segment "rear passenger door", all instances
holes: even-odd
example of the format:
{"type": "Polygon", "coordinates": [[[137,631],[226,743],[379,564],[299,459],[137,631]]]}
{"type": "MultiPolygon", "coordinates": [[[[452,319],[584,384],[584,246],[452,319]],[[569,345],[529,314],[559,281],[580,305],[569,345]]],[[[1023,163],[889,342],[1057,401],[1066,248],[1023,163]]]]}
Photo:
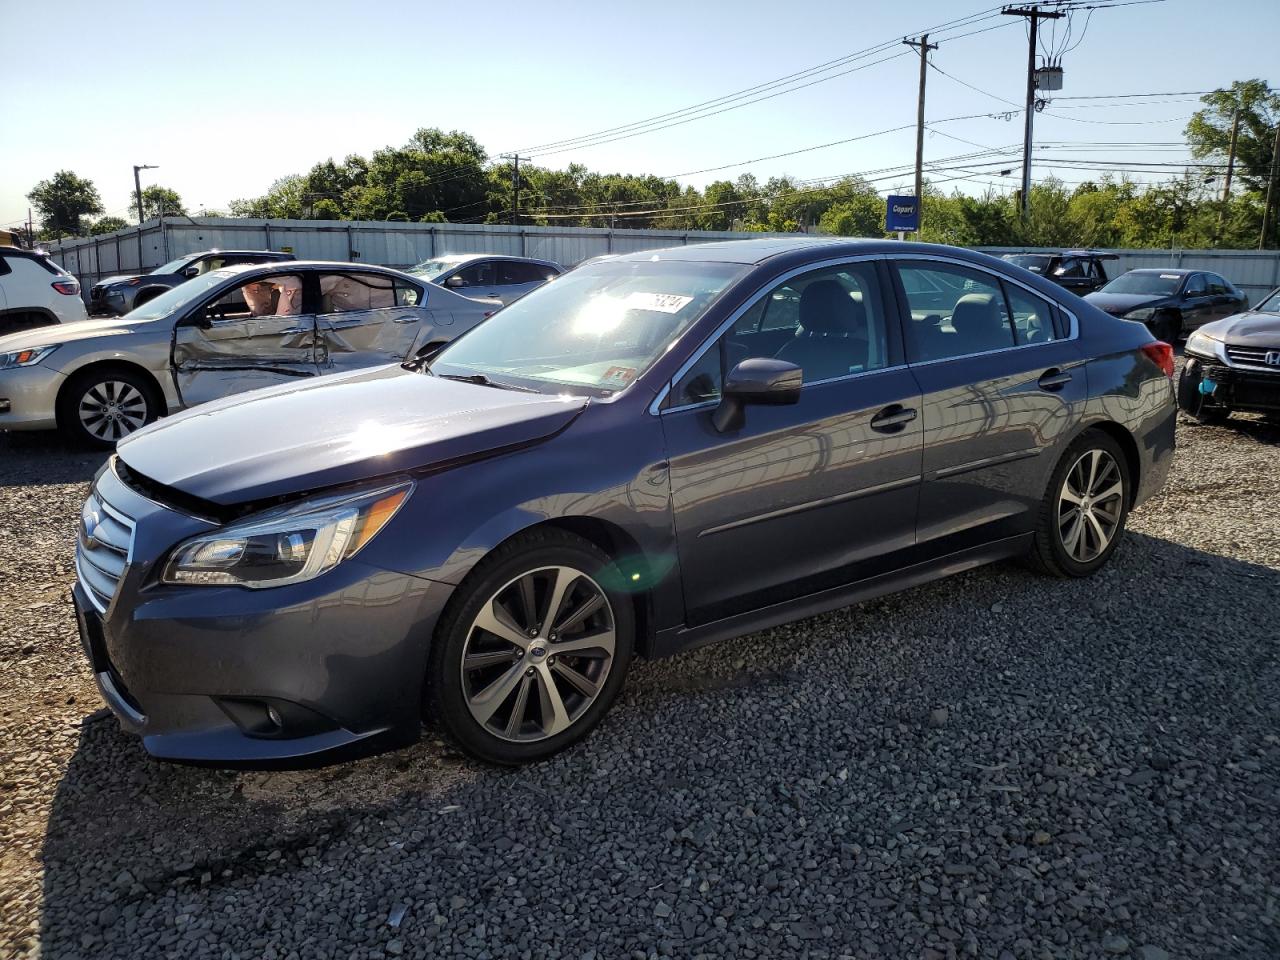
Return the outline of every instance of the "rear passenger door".
{"type": "Polygon", "coordinates": [[[1087,395],[1086,372],[1067,316],[1029,288],[975,266],[942,260],[905,258],[892,261],[904,310],[907,360],[923,391],[923,478],[917,534],[920,546],[940,555],[1031,530],[1050,473],[1065,439],[1070,436],[1087,395]],[[936,294],[912,294],[912,290],[950,290],[950,303],[939,305],[936,294]]]}
{"type": "Polygon", "coordinates": [[[438,324],[430,309],[424,306],[424,288],[405,280],[385,274],[353,271],[311,273],[309,295],[316,302],[317,363],[321,372],[354,369],[407,359],[417,342],[428,342],[438,324]]]}

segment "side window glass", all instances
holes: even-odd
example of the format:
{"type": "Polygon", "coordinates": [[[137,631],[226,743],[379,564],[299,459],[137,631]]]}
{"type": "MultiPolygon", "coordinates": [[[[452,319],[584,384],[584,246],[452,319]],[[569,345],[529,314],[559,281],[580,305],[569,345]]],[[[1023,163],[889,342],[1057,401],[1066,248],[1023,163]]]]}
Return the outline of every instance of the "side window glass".
{"type": "Polygon", "coordinates": [[[679,381],[673,393],[673,405],[680,406],[720,399],[723,376],[721,356],[725,338],[723,336],[720,341],[710,347],[694,364],[679,381]]]}
{"type": "Polygon", "coordinates": [[[425,305],[419,288],[410,284],[397,281],[395,285],[395,305],[399,307],[425,305]]]}
{"type": "Polygon", "coordinates": [[[251,318],[300,315],[302,311],[302,278],[295,275],[285,275],[251,280],[235,288],[204,308],[205,319],[215,322],[225,322],[246,320],[251,318]]]}
{"type": "Polygon", "coordinates": [[[1194,274],[1188,282],[1185,296],[1192,297],[1204,296],[1207,292],[1204,274],[1194,274]]]}
{"type": "MultiPolygon", "coordinates": [[[[1015,340],[1003,291],[996,277],[975,270],[954,265],[914,263],[907,261],[897,265],[912,318],[908,324],[910,359],[917,362],[969,355],[1014,346],[1015,340]]],[[[1040,321],[1047,330],[1052,330],[1051,320],[1047,314],[1040,321]]]]}
{"type": "Polygon", "coordinates": [[[495,283],[495,273],[493,261],[482,261],[463,268],[456,275],[468,286],[480,286],[491,285],[495,283]]]}
{"type": "Polygon", "coordinates": [[[1223,278],[1213,274],[1206,274],[1209,292],[1214,295],[1226,295],[1229,291],[1226,282],[1223,278]]]}
{"type": "Polygon", "coordinates": [[[319,279],[320,291],[320,314],[333,314],[387,308],[396,305],[395,285],[392,278],[380,275],[352,273],[348,274],[322,274],[319,279]]]}
{"type": "Polygon", "coordinates": [[[1054,272],[1055,276],[1070,278],[1082,278],[1084,275],[1084,271],[1081,261],[1076,258],[1064,258],[1060,265],[1054,272]]]}
{"type": "Polygon", "coordinates": [[[1054,328],[1052,308],[1048,302],[1022,288],[1009,283],[1005,283],[1009,309],[1012,319],[1016,344],[1021,345],[1046,342],[1058,339],[1054,328]]]}
{"type": "Polygon", "coordinates": [[[505,285],[514,284],[541,283],[548,279],[548,272],[535,264],[509,261],[499,261],[498,266],[498,282],[505,285]]]}

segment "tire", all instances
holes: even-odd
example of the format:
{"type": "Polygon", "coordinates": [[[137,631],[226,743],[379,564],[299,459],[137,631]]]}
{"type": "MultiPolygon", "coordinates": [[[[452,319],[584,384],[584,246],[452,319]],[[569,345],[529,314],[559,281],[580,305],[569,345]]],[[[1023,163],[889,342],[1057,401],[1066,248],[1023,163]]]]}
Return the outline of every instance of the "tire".
{"type": "Polygon", "coordinates": [[[1089,577],[1104,565],[1122,540],[1131,497],[1131,480],[1125,456],[1118,443],[1106,433],[1092,429],[1085,432],[1070,445],[1054,470],[1041,505],[1029,558],[1033,567],[1046,574],[1064,578],[1089,577]],[[1082,491],[1087,495],[1082,504],[1079,495],[1082,491]],[[1088,483],[1091,469],[1095,480],[1088,483]]]}
{"type": "Polygon", "coordinates": [[[72,443],[99,449],[112,449],[118,440],[157,419],[160,414],[163,401],[153,383],[143,374],[120,367],[99,367],[72,376],[59,394],[57,409],[57,420],[60,428],[72,443]]]}
{"type": "Polygon", "coordinates": [[[1173,314],[1165,313],[1157,316],[1150,327],[1152,333],[1157,339],[1176,346],[1176,344],[1181,335],[1181,318],[1173,314]]]}
{"type": "Polygon", "coordinates": [[[519,536],[486,557],[458,588],[437,629],[429,658],[424,701],[427,714],[465,754],[488,763],[511,766],[542,760],[584,739],[612,705],[622,687],[634,648],[635,620],[631,597],[620,589],[624,579],[610,557],[589,541],[563,531],[545,530],[519,536]],[[561,591],[560,616],[552,621],[546,612],[557,591],[561,591]],[[561,645],[573,644],[575,652],[567,653],[561,645]],[[554,626],[559,625],[566,635],[558,636],[554,626]]]}
{"type": "Polygon", "coordinates": [[[1179,408],[1202,425],[1214,425],[1224,423],[1231,415],[1231,408],[1208,402],[1208,398],[1199,391],[1199,364],[1193,360],[1187,362],[1180,373],[1177,388],[1177,400],[1179,408]]]}

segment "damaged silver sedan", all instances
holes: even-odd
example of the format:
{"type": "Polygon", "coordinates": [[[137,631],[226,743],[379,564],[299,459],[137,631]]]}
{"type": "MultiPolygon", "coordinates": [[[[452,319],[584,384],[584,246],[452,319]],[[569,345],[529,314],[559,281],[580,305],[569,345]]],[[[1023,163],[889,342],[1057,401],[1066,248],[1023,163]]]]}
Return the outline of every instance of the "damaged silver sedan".
{"type": "Polygon", "coordinates": [[[62,429],[73,440],[105,448],[162,415],[246,391],[313,376],[415,358],[467,331],[502,306],[498,301],[472,299],[389,268],[325,262],[293,262],[218,269],[166,292],[122,317],[65,324],[0,337],[0,430],[62,429]]]}

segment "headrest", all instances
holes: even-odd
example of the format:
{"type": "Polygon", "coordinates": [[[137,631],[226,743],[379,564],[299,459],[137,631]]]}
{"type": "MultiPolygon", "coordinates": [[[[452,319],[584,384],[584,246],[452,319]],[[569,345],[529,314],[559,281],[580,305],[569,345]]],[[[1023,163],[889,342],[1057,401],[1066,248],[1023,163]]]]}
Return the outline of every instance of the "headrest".
{"type": "Polygon", "coordinates": [[[972,335],[980,333],[989,333],[1004,326],[1004,320],[993,296],[989,294],[970,293],[963,296],[957,301],[952,314],[952,326],[960,335],[972,335]]]}
{"type": "Polygon", "coordinates": [[[861,302],[853,300],[847,290],[835,280],[825,279],[810,283],[802,292],[799,303],[799,334],[810,336],[865,336],[865,308],[861,302]]]}

